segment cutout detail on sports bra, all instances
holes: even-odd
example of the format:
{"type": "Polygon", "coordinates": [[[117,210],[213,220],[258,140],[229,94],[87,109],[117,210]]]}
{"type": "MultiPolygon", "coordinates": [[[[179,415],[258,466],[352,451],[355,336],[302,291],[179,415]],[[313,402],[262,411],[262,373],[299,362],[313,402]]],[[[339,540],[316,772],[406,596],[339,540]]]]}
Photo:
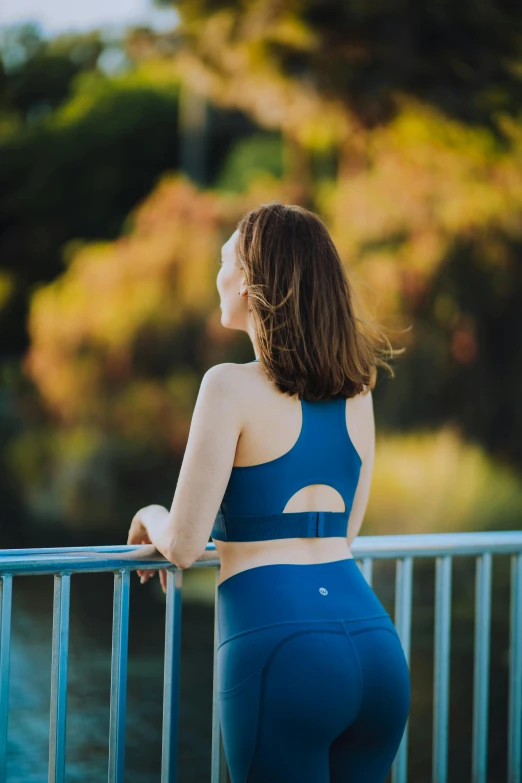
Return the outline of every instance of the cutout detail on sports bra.
{"type": "MultiPolygon", "coordinates": [[[[318,486],[327,487],[332,491],[331,495],[340,498],[343,504],[343,509],[335,510],[331,509],[331,511],[335,511],[335,513],[341,513],[346,511],[346,504],[344,499],[340,492],[336,489],[330,485],[325,484],[321,483],[315,484],[309,484],[301,488],[295,492],[287,502],[284,508],[281,513],[301,513],[298,511],[296,512],[292,510],[286,511],[286,509],[291,501],[296,497],[305,489],[312,486],[318,486]]],[[[305,509],[305,511],[325,511],[325,509],[305,509]]]]}

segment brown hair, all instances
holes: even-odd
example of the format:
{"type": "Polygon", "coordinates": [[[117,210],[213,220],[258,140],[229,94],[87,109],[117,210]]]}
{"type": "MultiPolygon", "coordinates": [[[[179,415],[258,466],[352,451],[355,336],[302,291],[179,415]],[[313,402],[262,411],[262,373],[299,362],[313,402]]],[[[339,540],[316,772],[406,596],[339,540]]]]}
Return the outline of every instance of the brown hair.
{"type": "Polygon", "coordinates": [[[298,205],[285,205],[274,201],[260,206],[248,212],[238,223],[237,262],[244,272],[249,290],[249,304],[258,343],[260,364],[282,392],[310,400],[320,400],[351,397],[374,388],[376,381],[376,365],[385,366],[394,377],[393,369],[380,355],[392,356],[405,351],[392,349],[382,327],[378,328],[356,316],[354,310],[355,295],[339,255],[324,223],[318,215],[298,205]],[[386,343],[387,349],[379,349],[379,343],[386,343]]]}

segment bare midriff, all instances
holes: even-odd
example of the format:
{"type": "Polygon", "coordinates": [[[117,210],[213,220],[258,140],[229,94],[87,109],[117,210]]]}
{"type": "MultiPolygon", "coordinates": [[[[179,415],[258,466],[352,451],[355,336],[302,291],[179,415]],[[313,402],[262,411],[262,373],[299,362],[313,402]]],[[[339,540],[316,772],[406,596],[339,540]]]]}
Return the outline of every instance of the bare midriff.
{"type": "Polygon", "coordinates": [[[273,564],[306,564],[321,563],[354,558],[346,537],[336,537],[318,538],[297,538],[247,542],[235,542],[212,539],[215,545],[220,561],[220,570],[218,584],[237,573],[257,566],[273,564]]]}

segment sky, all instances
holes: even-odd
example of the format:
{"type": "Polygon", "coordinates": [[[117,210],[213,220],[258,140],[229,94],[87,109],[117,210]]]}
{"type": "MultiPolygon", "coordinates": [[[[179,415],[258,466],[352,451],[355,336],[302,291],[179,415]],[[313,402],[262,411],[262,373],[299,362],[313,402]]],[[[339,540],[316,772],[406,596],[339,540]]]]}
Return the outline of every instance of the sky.
{"type": "Polygon", "coordinates": [[[50,36],[69,31],[84,31],[96,28],[112,29],[124,27],[129,24],[146,23],[155,29],[166,29],[174,27],[176,22],[176,12],[172,9],[158,9],[153,7],[151,0],[0,0],[0,26],[10,25],[30,21],[39,23],[44,34],[50,36]]]}

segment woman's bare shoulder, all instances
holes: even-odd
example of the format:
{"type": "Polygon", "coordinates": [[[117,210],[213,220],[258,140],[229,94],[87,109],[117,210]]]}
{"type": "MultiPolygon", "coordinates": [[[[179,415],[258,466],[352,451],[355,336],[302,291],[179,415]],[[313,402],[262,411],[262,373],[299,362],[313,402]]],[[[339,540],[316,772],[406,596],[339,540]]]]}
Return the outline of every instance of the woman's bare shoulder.
{"type": "Polygon", "coordinates": [[[230,362],[224,362],[210,367],[205,374],[203,378],[226,388],[232,393],[240,392],[243,384],[247,383],[249,378],[253,378],[260,375],[257,363],[253,363],[242,364],[230,362]]]}

